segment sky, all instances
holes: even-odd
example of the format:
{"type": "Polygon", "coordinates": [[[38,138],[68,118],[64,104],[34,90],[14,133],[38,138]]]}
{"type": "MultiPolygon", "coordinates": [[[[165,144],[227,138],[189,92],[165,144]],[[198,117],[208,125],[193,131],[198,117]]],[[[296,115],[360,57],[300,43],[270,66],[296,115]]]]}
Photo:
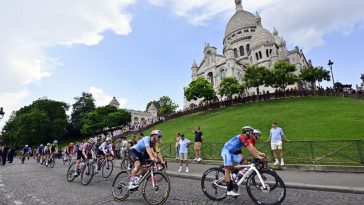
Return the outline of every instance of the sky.
{"type": "MultiPolygon", "coordinates": [[[[0,0],[0,105],[6,113],[0,124],[1,129],[12,112],[42,97],[65,102],[71,105],[75,102],[74,97],[79,97],[83,91],[92,93],[98,106],[108,105],[114,95],[118,99],[122,108],[144,110],[148,101],[157,100],[163,96],[168,96],[183,109],[183,89],[191,80],[191,66],[194,60],[199,63],[202,59],[204,43],[209,43],[218,48],[218,53],[222,54],[224,32],[228,21],[235,12],[234,0],[51,0],[20,0],[12,1],[0,0]]],[[[334,62],[333,69],[335,81],[355,85],[361,83],[360,76],[364,71],[364,12],[364,1],[328,0],[242,0],[243,8],[252,13],[259,12],[264,27],[271,31],[275,27],[287,42],[289,51],[298,45],[304,52],[307,59],[311,59],[314,65],[330,69],[327,65],[329,58],[334,62]]],[[[330,86],[333,82],[324,82],[322,86],[330,86]]]]}

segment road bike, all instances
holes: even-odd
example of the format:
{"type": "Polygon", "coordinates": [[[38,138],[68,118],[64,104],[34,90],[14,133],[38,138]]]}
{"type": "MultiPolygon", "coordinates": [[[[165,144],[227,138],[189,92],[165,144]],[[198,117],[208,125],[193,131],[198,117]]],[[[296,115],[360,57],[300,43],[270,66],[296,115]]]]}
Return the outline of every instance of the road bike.
{"type": "Polygon", "coordinates": [[[63,158],[63,163],[64,165],[67,164],[69,165],[72,161],[72,154],[65,154],[63,158]]]}
{"type": "MultiPolygon", "coordinates": [[[[234,190],[238,191],[241,185],[245,184],[247,192],[252,201],[260,205],[277,205],[281,204],[284,200],[286,195],[286,187],[283,181],[274,170],[268,167],[266,163],[259,160],[252,160],[252,163],[247,165],[235,165],[230,175],[232,182],[233,180],[234,190]],[[245,168],[247,168],[246,172],[244,173],[242,177],[236,177],[240,170],[245,168]]],[[[203,175],[201,181],[201,187],[204,194],[210,199],[216,201],[220,201],[226,198],[227,187],[224,178],[225,172],[223,166],[208,169],[203,175]]]]}
{"type": "MultiPolygon", "coordinates": [[[[75,170],[77,161],[72,161],[69,166],[66,174],[67,180],[67,181],[72,182],[76,178],[75,174],[75,170]]],[[[79,170],[78,168],[77,173],[78,175],[83,173],[83,170],[86,168],[86,164],[88,161],[81,160],[79,166],[79,170]]],[[[81,183],[86,185],[90,182],[87,182],[88,178],[87,180],[85,176],[85,178],[83,181],[82,176],[81,174],[81,183]]],[[[91,179],[88,181],[91,181],[92,177],[91,179]]]]}
{"type": "MultiPolygon", "coordinates": [[[[146,173],[139,179],[138,184],[141,188],[143,199],[145,203],[151,205],[155,205],[164,204],[167,199],[168,199],[171,187],[170,186],[170,181],[168,177],[164,172],[157,170],[157,163],[150,160],[146,160],[146,164],[141,167],[147,169],[146,173]]],[[[115,200],[123,201],[126,200],[130,195],[137,192],[139,187],[131,190],[129,190],[130,174],[127,170],[123,170],[117,174],[112,183],[112,194],[115,200]]]]}
{"type": "MultiPolygon", "coordinates": [[[[112,174],[114,165],[113,160],[111,160],[108,158],[106,159],[105,157],[101,157],[100,161],[99,159],[98,167],[98,171],[102,170],[101,171],[101,173],[102,177],[107,178],[112,174]]],[[[94,167],[94,164],[93,165],[94,167]]]]}

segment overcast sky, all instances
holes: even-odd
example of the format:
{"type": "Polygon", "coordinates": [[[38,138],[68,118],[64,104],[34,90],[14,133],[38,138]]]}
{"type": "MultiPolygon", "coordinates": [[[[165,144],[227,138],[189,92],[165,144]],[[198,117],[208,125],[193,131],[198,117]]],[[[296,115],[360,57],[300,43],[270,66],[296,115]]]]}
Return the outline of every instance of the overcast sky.
{"type": "MultiPolygon", "coordinates": [[[[63,101],[70,104],[74,103],[74,97],[80,96],[84,91],[93,93],[97,105],[106,105],[113,96],[117,97],[123,108],[144,110],[147,103],[152,100],[156,100],[165,94],[183,108],[183,89],[191,80],[191,66],[194,59],[201,61],[204,44],[207,42],[218,48],[218,52],[222,53],[222,43],[226,25],[229,19],[235,12],[234,0],[51,0],[22,0],[12,1],[0,0],[0,84],[0,105],[7,114],[0,123],[1,128],[12,111],[29,104],[39,98],[46,96],[50,99],[63,101]]],[[[360,74],[364,72],[364,11],[364,1],[360,0],[347,1],[343,0],[243,0],[243,8],[251,13],[260,12],[263,26],[272,32],[274,25],[288,43],[289,50],[297,45],[304,50],[307,59],[312,59],[315,66],[323,66],[328,69],[327,63],[330,58],[335,62],[333,66],[335,79],[343,83],[360,84],[360,74]]],[[[331,81],[323,85],[333,85],[331,81]]]]}

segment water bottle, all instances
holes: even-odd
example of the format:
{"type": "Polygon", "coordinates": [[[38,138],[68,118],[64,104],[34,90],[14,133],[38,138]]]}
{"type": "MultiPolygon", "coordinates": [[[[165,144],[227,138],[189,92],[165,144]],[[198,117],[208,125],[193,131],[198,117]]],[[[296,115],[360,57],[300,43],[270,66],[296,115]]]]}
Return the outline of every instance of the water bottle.
{"type": "Polygon", "coordinates": [[[238,180],[240,180],[244,175],[247,170],[247,168],[243,168],[245,169],[240,170],[237,176],[238,180]]]}
{"type": "Polygon", "coordinates": [[[237,176],[235,173],[232,173],[231,176],[231,180],[234,182],[236,182],[237,176]]]}

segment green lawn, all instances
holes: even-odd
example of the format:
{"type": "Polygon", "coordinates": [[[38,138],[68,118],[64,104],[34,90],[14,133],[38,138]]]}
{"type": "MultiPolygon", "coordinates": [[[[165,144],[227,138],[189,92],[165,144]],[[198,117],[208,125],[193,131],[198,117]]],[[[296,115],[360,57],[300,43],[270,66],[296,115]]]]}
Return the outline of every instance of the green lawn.
{"type": "MultiPolygon", "coordinates": [[[[279,126],[283,128],[287,138],[291,140],[329,140],[364,139],[364,101],[355,99],[338,97],[304,97],[294,99],[274,100],[263,102],[245,104],[227,108],[221,108],[174,119],[158,125],[155,129],[161,129],[164,135],[163,142],[173,142],[174,138],[176,132],[184,132],[188,139],[193,140],[194,136],[192,132],[196,126],[200,126],[204,134],[204,142],[223,143],[234,135],[240,133],[241,127],[245,125],[250,125],[261,130],[263,140],[267,139],[272,122],[277,121],[279,126]]],[[[144,132],[149,135],[150,129],[144,132]]]]}

